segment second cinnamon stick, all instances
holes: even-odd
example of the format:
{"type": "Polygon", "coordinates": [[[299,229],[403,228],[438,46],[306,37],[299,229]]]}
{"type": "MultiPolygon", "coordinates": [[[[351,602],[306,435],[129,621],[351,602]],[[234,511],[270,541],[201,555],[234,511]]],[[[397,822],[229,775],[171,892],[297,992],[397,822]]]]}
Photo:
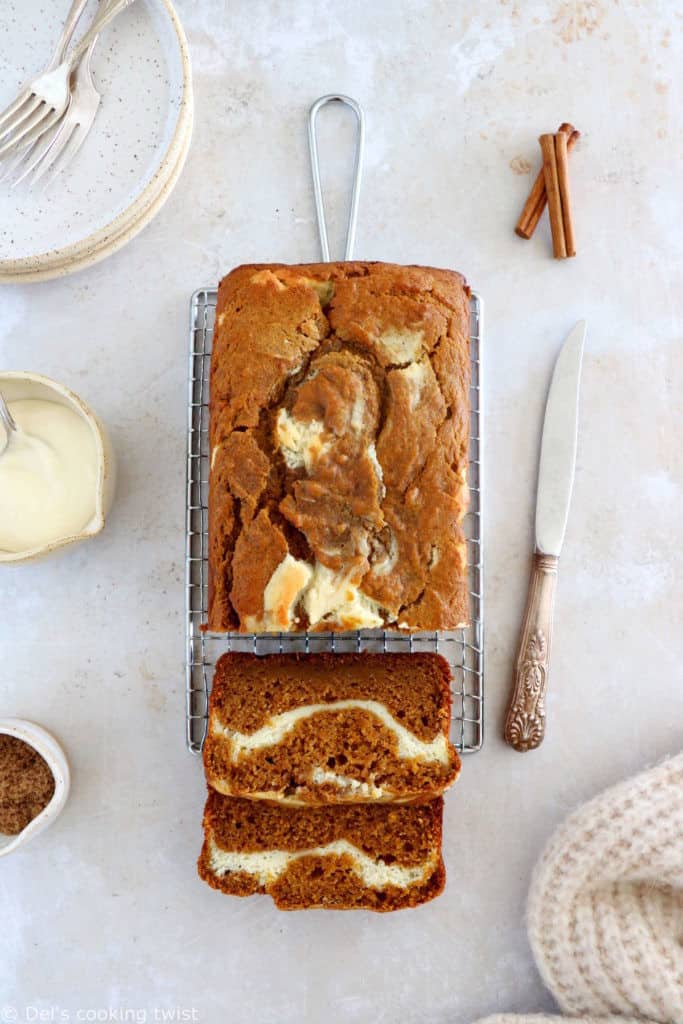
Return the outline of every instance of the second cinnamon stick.
{"type": "Polygon", "coordinates": [[[555,135],[548,133],[540,136],[539,140],[543,159],[543,169],[553,243],[553,253],[555,258],[562,259],[567,255],[559,185],[555,143],[555,135]]]}
{"type": "Polygon", "coordinates": [[[571,210],[569,184],[567,153],[568,149],[566,136],[559,132],[555,137],[555,148],[559,191],[565,242],[566,256],[571,257],[576,255],[572,214],[571,210]]]}

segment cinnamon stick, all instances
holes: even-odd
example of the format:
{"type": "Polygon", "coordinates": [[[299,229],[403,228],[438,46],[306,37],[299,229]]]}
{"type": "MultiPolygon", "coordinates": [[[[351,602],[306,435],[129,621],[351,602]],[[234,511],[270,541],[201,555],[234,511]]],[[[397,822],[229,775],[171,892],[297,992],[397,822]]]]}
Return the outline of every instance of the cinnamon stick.
{"type": "MultiPolygon", "coordinates": [[[[543,169],[537,175],[519,218],[515,228],[516,233],[521,237],[527,239],[531,238],[536,228],[544,210],[547,202],[543,169]]],[[[567,135],[567,148],[569,152],[579,139],[580,133],[569,123],[562,123],[557,132],[567,135]]]]}
{"type": "Polygon", "coordinates": [[[540,136],[539,140],[543,159],[543,169],[553,244],[553,255],[558,259],[566,258],[566,247],[561,203],[560,196],[554,134],[547,133],[540,136]]]}
{"type": "Polygon", "coordinates": [[[555,150],[560,200],[565,241],[566,257],[572,257],[576,255],[573,224],[571,213],[567,155],[568,151],[566,134],[558,133],[555,137],[555,150]]]}

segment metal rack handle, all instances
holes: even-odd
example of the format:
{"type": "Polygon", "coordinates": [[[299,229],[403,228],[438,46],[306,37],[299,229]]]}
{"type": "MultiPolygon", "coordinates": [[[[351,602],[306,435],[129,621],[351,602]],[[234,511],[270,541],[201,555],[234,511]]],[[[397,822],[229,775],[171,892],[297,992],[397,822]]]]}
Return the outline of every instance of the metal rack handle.
{"type": "Polygon", "coordinates": [[[322,259],[325,263],[330,261],[330,254],[324,201],[322,191],[316,129],[317,116],[320,110],[329,103],[338,102],[350,108],[356,116],[357,124],[353,181],[344,255],[344,260],[351,260],[354,248],[361,180],[365,133],[365,117],[361,106],[352,98],[339,94],[328,94],[317,100],[310,109],[308,127],[310,156],[318,227],[322,259]]]}

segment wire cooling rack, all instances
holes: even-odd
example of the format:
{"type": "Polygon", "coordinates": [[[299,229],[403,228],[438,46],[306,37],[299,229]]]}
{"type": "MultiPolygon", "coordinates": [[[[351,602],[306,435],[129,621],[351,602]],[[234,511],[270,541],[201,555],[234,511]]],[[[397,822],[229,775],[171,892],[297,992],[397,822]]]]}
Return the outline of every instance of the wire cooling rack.
{"type": "Polygon", "coordinates": [[[470,508],[464,524],[467,541],[471,625],[464,630],[403,634],[380,630],[364,630],[348,633],[270,634],[205,633],[200,628],[207,615],[208,591],[208,525],[207,518],[209,463],[209,380],[216,299],[215,289],[202,289],[193,295],[191,303],[189,371],[186,539],[186,608],[187,630],[186,676],[186,740],[189,751],[200,754],[207,731],[209,695],[216,661],[226,651],[249,651],[259,654],[290,652],[344,651],[399,652],[435,651],[447,658],[453,673],[453,707],[452,740],[462,753],[478,751],[483,743],[484,608],[483,603],[482,471],[483,455],[482,422],[482,370],[483,312],[481,300],[475,293],[471,301],[471,418],[469,465],[470,508]]]}

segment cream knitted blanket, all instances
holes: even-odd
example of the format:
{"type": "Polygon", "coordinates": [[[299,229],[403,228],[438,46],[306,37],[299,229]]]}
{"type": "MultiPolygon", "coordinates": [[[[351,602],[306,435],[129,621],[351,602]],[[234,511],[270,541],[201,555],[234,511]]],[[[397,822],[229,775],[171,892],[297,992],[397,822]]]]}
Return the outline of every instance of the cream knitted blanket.
{"type": "MultiPolygon", "coordinates": [[[[625,1024],[625,1018],[645,1018],[665,1024],[683,1024],[683,753],[605,792],[574,813],[555,833],[534,872],[528,903],[528,928],[531,945],[541,975],[563,1011],[590,1024],[625,1024]]],[[[486,1024],[520,1024],[553,1019],[540,1016],[490,1016],[486,1024]]]]}

